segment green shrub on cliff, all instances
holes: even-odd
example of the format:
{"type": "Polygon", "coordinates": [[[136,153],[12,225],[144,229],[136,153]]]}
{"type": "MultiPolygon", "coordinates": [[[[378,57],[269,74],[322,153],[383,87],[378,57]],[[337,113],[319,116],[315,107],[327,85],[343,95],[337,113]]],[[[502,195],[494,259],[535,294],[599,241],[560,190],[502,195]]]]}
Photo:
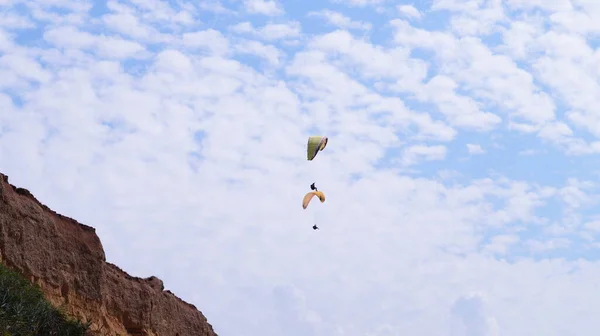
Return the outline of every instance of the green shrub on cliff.
{"type": "Polygon", "coordinates": [[[15,272],[0,263],[0,336],[36,336],[40,335],[73,336],[84,336],[89,325],[71,319],[53,306],[45,299],[39,287],[31,283],[15,272]]]}

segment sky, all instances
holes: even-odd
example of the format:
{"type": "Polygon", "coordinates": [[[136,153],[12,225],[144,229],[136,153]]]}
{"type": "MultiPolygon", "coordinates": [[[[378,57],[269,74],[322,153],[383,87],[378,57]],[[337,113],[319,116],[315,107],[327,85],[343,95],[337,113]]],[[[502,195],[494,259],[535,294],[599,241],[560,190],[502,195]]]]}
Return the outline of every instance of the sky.
{"type": "Polygon", "coordinates": [[[600,93],[600,2],[593,0],[322,0],[93,1],[81,0],[0,0],[0,169],[14,185],[29,189],[43,204],[96,229],[110,261],[136,277],[159,276],[168,289],[203,312],[218,334],[225,336],[564,335],[596,335],[600,301],[600,215],[599,206],[600,93]],[[306,141],[311,134],[329,136],[328,146],[311,162],[306,159],[306,141]],[[312,182],[327,196],[324,203],[313,201],[305,211],[300,202],[312,182]]]}

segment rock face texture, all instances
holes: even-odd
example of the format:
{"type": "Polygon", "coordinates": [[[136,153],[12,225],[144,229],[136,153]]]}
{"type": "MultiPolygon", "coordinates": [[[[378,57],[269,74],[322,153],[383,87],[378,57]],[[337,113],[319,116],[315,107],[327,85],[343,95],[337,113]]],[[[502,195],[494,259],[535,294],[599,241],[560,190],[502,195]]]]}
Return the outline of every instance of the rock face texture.
{"type": "Polygon", "coordinates": [[[143,279],[130,276],[116,266],[106,262],[103,247],[93,228],[56,213],[35,199],[28,190],[9,185],[7,176],[0,173],[0,261],[39,285],[47,298],[56,306],[62,306],[67,313],[83,321],[92,321],[90,335],[103,335],[211,336],[216,334],[204,315],[193,306],[181,300],[169,291],[164,291],[162,280],[155,277],[143,279]]]}

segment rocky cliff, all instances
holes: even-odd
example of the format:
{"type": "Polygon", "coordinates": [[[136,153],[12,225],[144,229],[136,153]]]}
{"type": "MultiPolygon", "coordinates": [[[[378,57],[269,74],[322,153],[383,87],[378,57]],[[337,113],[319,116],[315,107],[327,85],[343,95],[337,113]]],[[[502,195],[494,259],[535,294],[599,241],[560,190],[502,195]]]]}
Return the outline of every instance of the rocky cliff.
{"type": "Polygon", "coordinates": [[[124,335],[203,336],[216,335],[203,314],[192,305],[184,302],[169,291],[164,291],[162,280],[155,277],[143,279],[130,276],[116,266],[107,262],[101,242],[93,228],[56,213],[35,199],[28,190],[9,185],[7,175],[0,174],[0,261],[39,285],[50,302],[57,306],[63,306],[67,313],[83,321],[92,321],[91,335],[124,335]]]}

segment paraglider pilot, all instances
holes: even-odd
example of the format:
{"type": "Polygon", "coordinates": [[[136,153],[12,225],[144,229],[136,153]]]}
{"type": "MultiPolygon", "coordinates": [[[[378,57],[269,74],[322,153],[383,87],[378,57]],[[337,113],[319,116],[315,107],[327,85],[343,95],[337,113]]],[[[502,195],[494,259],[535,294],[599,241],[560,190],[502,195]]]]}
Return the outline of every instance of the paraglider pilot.
{"type": "Polygon", "coordinates": [[[318,190],[315,185],[315,183],[312,183],[310,187],[312,191],[313,190],[318,191],[318,190]]]}

